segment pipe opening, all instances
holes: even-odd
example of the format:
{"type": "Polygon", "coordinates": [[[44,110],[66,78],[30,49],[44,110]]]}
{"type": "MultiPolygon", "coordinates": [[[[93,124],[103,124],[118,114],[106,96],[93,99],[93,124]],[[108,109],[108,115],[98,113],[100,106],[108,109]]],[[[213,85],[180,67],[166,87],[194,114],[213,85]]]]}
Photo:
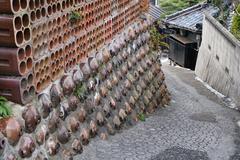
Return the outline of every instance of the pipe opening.
{"type": "Polygon", "coordinates": [[[41,18],[41,12],[39,8],[36,12],[36,16],[38,20],[39,19],[41,18]]]}
{"type": "Polygon", "coordinates": [[[76,64],[76,59],[74,57],[73,62],[73,66],[77,65],[76,64]]]}
{"type": "Polygon", "coordinates": [[[26,78],[24,78],[21,80],[21,84],[20,84],[22,89],[25,89],[27,86],[27,82],[26,78]]]}
{"type": "Polygon", "coordinates": [[[29,6],[30,10],[33,10],[34,8],[34,1],[32,0],[29,1],[29,6]]]}
{"type": "Polygon", "coordinates": [[[56,9],[57,11],[56,7],[55,3],[52,7],[53,13],[56,13],[56,9]]]}
{"type": "Polygon", "coordinates": [[[57,19],[57,25],[60,25],[61,21],[61,18],[59,16],[57,19]]]}
{"type": "Polygon", "coordinates": [[[23,95],[23,99],[26,100],[28,99],[28,95],[29,96],[27,91],[25,90],[24,89],[23,95]]]}
{"type": "Polygon", "coordinates": [[[41,84],[42,83],[38,82],[36,87],[37,91],[40,91],[41,89],[41,84]]]}
{"type": "Polygon", "coordinates": [[[42,81],[41,88],[43,89],[46,85],[46,81],[45,76],[42,81]]]}
{"type": "Polygon", "coordinates": [[[38,71],[39,69],[39,62],[38,62],[36,63],[35,64],[35,68],[34,66],[35,71],[38,71]]]}
{"type": "Polygon", "coordinates": [[[56,75],[54,74],[56,74],[54,70],[52,73],[52,75],[54,79],[56,75]]]}
{"type": "Polygon", "coordinates": [[[44,70],[44,69],[42,69],[40,74],[41,76],[42,79],[45,75],[44,70]]]}
{"type": "Polygon", "coordinates": [[[80,62],[81,58],[81,56],[79,55],[77,55],[77,62],[80,62]]]}
{"type": "Polygon", "coordinates": [[[43,68],[44,64],[44,61],[42,59],[40,62],[40,68],[43,68]]]}
{"type": "Polygon", "coordinates": [[[62,37],[59,37],[58,42],[60,45],[62,42],[62,37]]]}
{"type": "Polygon", "coordinates": [[[61,11],[61,7],[60,3],[57,3],[57,11],[61,11]]]}
{"type": "Polygon", "coordinates": [[[44,61],[45,64],[48,65],[49,59],[49,57],[46,57],[46,59],[44,61]]]}
{"type": "Polygon", "coordinates": [[[53,61],[55,58],[55,54],[53,52],[51,55],[51,60],[53,61]]]}
{"type": "Polygon", "coordinates": [[[29,89],[29,94],[31,97],[34,96],[35,92],[35,90],[34,86],[31,86],[29,89]]]}
{"type": "Polygon", "coordinates": [[[48,24],[48,27],[51,31],[52,27],[52,22],[51,20],[48,24]]]}
{"type": "Polygon", "coordinates": [[[29,26],[30,22],[29,20],[29,16],[26,14],[24,14],[22,18],[23,26],[25,27],[29,26]]]}
{"type": "Polygon", "coordinates": [[[40,4],[39,0],[35,0],[35,8],[39,8],[40,4]]]}
{"type": "MultiPolygon", "coordinates": [[[[46,16],[46,12],[45,8],[42,8],[41,11],[41,16],[44,17],[46,16]]],[[[45,25],[45,24],[44,23],[44,25],[45,25]]]]}
{"type": "Polygon", "coordinates": [[[16,40],[19,45],[23,43],[23,35],[22,31],[18,31],[16,35],[16,40]]]}
{"type": "Polygon", "coordinates": [[[51,81],[51,80],[50,76],[47,76],[47,79],[46,80],[48,85],[51,81]]]}
{"type": "Polygon", "coordinates": [[[57,59],[59,55],[59,52],[57,50],[55,53],[55,59],[57,59]]]}
{"type": "Polygon", "coordinates": [[[15,27],[17,30],[21,29],[22,26],[22,22],[20,17],[16,17],[14,21],[15,27]]]}
{"type": "Polygon", "coordinates": [[[69,0],[67,0],[66,3],[66,7],[69,8],[69,0]]]}
{"type": "Polygon", "coordinates": [[[26,67],[27,69],[26,64],[23,60],[20,64],[20,73],[24,74],[26,71],[26,67]]]}
{"type": "Polygon", "coordinates": [[[52,49],[54,45],[54,42],[52,40],[50,43],[50,49],[52,49]]]}
{"type": "Polygon", "coordinates": [[[64,10],[66,6],[65,7],[66,4],[64,0],[62,3],[62,9],[64,10]]]}
{"type": "Polygon", "coordinates": [[[46,71],[44,72],[48,74],[50,70],[48,65],[45,70],[46,71]]]}
{"type": "Polygon", "coordinates": [[[48,14],[51,15],[52,14],[52,10],[51,6],[48,6],[48,14]]]}
{"type": "Polygon", "coordinates": [[[14,11],[17,12],[19,11],[20,7],[20,5],[19,0],[12,0],[12,6],[14,11]]]}
{"type": "Polygon", "coordinates": [[[24,49],[22,48],[21,47],[18,51],[18,57],[20,61],[24,59],[25,57],[24,49]]]}
{"type": "Polygon", "coordinates": [[[27,0],[20,0],[20,4],[22,9],[26,9],[27,7],[27,0]]]}
{"type": "Polygon", "coordinates": [[[40,0],[41,7],[42,6],[44,6],[45,2],[45,0],[40,0]]]}
{"type": "Polygon", "coordinates": [[[30,29],[28,28],[27,27],[24,31],[24,39],[27,41],[29,41],[31,37],[30,33],[30,29]]]}
{"type": "Polygon", "coordinates": [[[33,62],[32,58],[28,58],[27,61],[27,68],[30,69],[32,68],[33,62]]]}
{"type": "Polygon", "coordinates": [[[40,73],[38,71],[36,74],[36,79],[38,80],[40,77],[40,73]]]}
{"type": "Polygon", "coordinates": [[[47,3],[50,4],[51,2],[51,0],[47,0],[47,3]]]}
{"type": "Polygon", "coordinates": [[[30,45],[26,45],[25,49],[25,53],[27,57],[30,57],[31,55],[31,51],[32,53],[31,48],[31,46],[30,45]]]}
{"type": "Polygon", "coordinates": [[[1,139],[0,142],[0,149],[4,149],[5,147],[5,143],[6,145],[5,139],[1,139]]]}
{"type": "Polygon", "coordinates": [[[35,21],[36,18],[35,11],[32,11],[30,17],[31,15],[31,21],[35,21]]]}
{"type": "Polygon", "coordinates": [[[70,0],[70,4],[72,7],[73,3],[73,0],[70,0]]]}
{"type": "MultiPolygon", "coordinates": [[[[53,21],[53,25],[55,28],[57,21],[55,18],[53,21]]],[[[55,30],[57,30],[56,28],[55,30]]]]}
{"type": "Polygon", "coordinates": [[[31,74],[30,73],[27,79],[29,85],[33,84],[33,75],[31,74]]]}
{"type": "Polygon", "coordinates": [[[44,33],[46,33],[47,29],[47,24],[45,22],[42,27],[43,34],[44,33]]]}

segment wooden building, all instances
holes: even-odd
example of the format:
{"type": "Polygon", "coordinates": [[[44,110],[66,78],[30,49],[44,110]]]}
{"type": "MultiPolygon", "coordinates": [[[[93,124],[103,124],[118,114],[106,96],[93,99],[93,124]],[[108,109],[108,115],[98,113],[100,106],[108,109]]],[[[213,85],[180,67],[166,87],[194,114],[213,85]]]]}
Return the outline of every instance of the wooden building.
{"type": "Polygon", "coordinates": [[[211,4],[206,2],[205,3],[201,3],[193,6],[184,10],[180,11],[169,16],[164,20],[164,23],[167,29],[175,30],[173,35],[172,33],[169,37],[169,47],[170,45],[169,54],[169,59],[175,63],[183,67],[185,67],[194,70],[195,68],[198,52],[201,43],[202,29],[202,22],[204,17],[204,13],[206,12],[213,16],[217,16],[219,11],[219,9],[211,4]]]}

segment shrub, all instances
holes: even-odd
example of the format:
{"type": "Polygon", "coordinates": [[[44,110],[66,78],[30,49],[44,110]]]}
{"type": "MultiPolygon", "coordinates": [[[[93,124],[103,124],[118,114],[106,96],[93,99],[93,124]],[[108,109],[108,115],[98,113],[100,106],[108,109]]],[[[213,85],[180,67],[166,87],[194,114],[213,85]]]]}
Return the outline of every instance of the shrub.
{"type": "Polygon", "coordinates": [[[153,26],[150,31],[150,47],[151,51],[159,51],[160,49],[160,47],[167,47],[167,48],[169,47],[167,43],[164,42],[164,39],[168,36],[159,33],[155,26],[153,26]]]}
{"type": "Polygon", "coordinates": [[[236,13],[234,17],[233,16],[233,21],[231,29],[232,34],[238,39],[240,40],[240,4],[239,4],[236,10],[236,13]]]}

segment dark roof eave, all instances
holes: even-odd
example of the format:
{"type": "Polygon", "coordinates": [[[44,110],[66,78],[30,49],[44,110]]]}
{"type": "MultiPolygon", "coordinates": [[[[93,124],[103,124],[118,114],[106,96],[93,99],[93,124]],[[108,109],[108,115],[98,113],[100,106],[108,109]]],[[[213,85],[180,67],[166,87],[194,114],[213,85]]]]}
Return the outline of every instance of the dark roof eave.
{"type": "Polygon", "coordinates": [[[164,24],[168,27],[166,28],[177,29],[183,29],[191,32],[198,33],[202,33],[202,30],[193,29],[181,26],[179,26],[171,24],[166,23],[164,24]]]}

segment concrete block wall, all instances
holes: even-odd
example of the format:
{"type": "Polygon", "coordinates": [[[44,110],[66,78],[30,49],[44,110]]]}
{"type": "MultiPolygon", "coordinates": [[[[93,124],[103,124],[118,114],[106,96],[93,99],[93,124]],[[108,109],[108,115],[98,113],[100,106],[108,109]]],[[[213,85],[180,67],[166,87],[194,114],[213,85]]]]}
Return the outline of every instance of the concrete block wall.
{"type": "Polygon", "coordinates": [[[240,42],[214,18],[206,14],[203,24],[203,28],[202,43],[199,52],[196,67],[195,74],[201,79],[206,82],[215,89],[226,96],[231,98],[239,107],[240,105],[240,80],[239,82],[240,76],[240,42]]]}

